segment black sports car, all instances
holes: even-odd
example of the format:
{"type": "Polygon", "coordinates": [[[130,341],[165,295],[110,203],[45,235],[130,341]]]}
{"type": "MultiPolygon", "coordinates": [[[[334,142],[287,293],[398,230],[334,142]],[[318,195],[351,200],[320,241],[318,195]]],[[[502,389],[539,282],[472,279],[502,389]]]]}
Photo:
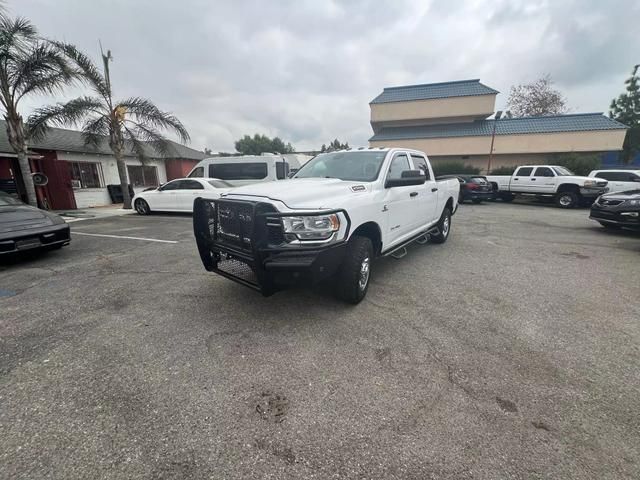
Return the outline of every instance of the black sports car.
{"type": "Polygon", "coordinates": [[[636,230],[640,230],[640,189],[634,190],[604,194],[597,198],[591,208],[590,218],[597,221],[606,228],[617,229],[624,227],[636,230]]]}
{"type": "Polygon", "coordinates": [[[0,256],[9,253],[14,253],[36,248],[59,248],[70,243],[70,231],[69,226],[59,215],[27,205],[3,192],[0,192],[0,256]]]}

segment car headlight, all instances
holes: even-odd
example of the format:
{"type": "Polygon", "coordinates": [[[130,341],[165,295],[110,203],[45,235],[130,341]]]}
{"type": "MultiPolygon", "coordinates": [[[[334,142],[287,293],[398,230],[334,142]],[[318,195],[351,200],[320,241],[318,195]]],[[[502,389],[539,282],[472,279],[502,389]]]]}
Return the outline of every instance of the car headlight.
{"type": "Polygon", "coordinates": [[[625,206],[640,206],[640,199],[631,199],[633,200],[628,200],[624,202],[625,206]]]}
{"type": "Polygon", "coordinates": [[[310,215],[290,216],[282,217],[285,236],[289,241],[297,239],[301,241],[322,241],[330,239],[334,234],[340,230],[341,223],[339,215],[335,214],[329,214],[327,215],[320,215],[314,216],[310,215]]]}

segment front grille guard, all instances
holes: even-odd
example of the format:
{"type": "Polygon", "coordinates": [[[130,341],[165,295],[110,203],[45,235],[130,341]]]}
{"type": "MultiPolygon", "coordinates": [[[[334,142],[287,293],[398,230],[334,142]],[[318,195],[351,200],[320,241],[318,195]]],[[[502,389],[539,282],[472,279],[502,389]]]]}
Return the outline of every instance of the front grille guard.
{"type": "MultiPolygon", "coordinates": [[[[319,246],[290,246],[269,244],[273,237],[272,229],[277,221],[281,226],[281,218],[293,214],[289,212],[279,212],[269,203],[224,199],[212,199],[197,198],[194,203],[193,224],[197,246],[204,268],[267,295],[274,293],[277,289],[268,277],[263,267],[264,258],[275,251],[291,250],[297,252],[317,251],[319,246]],[[239,241],[240,245],[225,241],[219,234],[218,215],[220,204],[236,205],[242,208],[251,207],[252,224],[250,248],[246,242],[239,241]]],[[[346,238],[348,238],[351,220],[344,209],[318,211],[300,211],[294,213],[301,215],[309,214],[322,215],[342,213],[347,221],[346,238]]]]}

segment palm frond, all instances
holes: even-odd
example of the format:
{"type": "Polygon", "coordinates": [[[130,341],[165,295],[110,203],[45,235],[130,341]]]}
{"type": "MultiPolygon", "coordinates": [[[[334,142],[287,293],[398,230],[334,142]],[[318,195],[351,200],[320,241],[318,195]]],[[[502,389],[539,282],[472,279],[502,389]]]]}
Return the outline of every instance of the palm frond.
{"type": "Polygon", "coordinates": [[[138,97],[133,97],[120,102],[116,108],[124,108],[125,112],[137,126],[143,125],[147,130],[164,130],[176,134],[182,143],[186,143],[190,141],[190,137],[184,125],[173,115],[167,112],[162,111],[150,101],[146,99],[138,97]]]}
{"type": "Polygon", "coordinates": [[[171,141],[155,130],[145,125],[132,121],[128,121],[125,129],[128,135],[127,139],[133,143],[133,139],[142,142],[162,157],[176,156],[177,153],[171,141]]]}
{"type": "Polygon", "coordinates": [[[0,16],[0,58],[4,58],[11,55],[11,51],[19,52],[27,48],[30,43],[36,40],[37,36],[37,31],[34,25],[30,21],[25,18],[19,17],[12,19],[6,16],[0,16]]]}
{"type": "Polygon", "coordinates": [[[14,62],[15,68],[10,72],[6,72],[10,75],[9,81],[13,86],[13,95],[16,101],[30,93],[37,93],[52,94],[59,90],[73,79],[74,74],[65,57],[56,49],[46,43],[37,43],[14,62]]]}
{"type": "Polygon", "coordinates": [[[145,147],[146,145],[138,138],[136,133],[132,131],[129,127],[123,125],[125,141],[131,148],[134,153],[141,163],[145,163],[148,157],[146,148],[145,147]]]}
{"type": "Polygon", "coordinates": [[[61,42],[52,42],[56,47],[73,62],[78,69],[77,74],[88,83],[93,90],[106,100],[111,97],[111,93],[103,74],[88,56],[81,52],[73,45],[61,42]]]}
{"type": "Polygon", "coordinates": [[[109,117],[105,115],[100,115],[96,117],[86,120],[81,130],[85,145],[91,146],[96,149],[106,140],[109,134],[109,117]]]}
{"type": "Polygon", "coordinates": [[[79,124],[87,117],[91,115],[104,116],[108,116],[103,107],[103,103],[100,98],[90,97],[80,97],[65,103],[60,103],[36,109],[33,114],[28,117],[27,126],[30,138],[37,140],[43,138],[50,124],[61,126],[75,126],[79,124]]]}

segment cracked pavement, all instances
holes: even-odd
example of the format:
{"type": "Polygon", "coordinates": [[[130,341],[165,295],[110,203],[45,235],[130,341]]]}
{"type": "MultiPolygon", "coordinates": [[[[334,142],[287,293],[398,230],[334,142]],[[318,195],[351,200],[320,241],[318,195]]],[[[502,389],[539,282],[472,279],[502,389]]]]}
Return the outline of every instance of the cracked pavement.
{"type": "Polygon", "coordinates": [[[377,261],[367,299],[355,308],[335,301],[328,287],[282,292],[268,299],[202,269],[192,236],[190,217],[173,215],[127,216],[73,222],[71,231],[175,240],[176,245],[74,235],[72,245],[56,252],[0,263],[0,477],[21,479],[354,478],[477,478],[638,478],[640,474],[640,300],[640,234],[607,232],[588,218],[588,209],[566,211],[547,206],[514,202],[463,206],[453,219],[452,235],[445,245],[412,245],[406,258],[377,261]]]}

